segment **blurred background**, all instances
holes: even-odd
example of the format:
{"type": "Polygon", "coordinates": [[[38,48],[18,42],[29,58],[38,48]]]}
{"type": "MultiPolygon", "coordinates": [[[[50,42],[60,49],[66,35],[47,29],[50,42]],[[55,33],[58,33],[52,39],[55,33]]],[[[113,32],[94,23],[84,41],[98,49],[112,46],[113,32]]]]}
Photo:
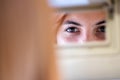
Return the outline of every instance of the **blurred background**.
{"type": "Polygon", "coordinates": [[[0,3],[0,20],[1,24],[0,25],[0,80],[53,80],[57,80],[55,77],[57,77],[55,72],[54,62],[55,61],[53,55],[54,54],[53,47],[53,42],[52,31],[51,27],[52,21],[50,15],[53,10],[49,8],[46,0],[1,0],[0,3]],[[52,79],[53,77],[50,76],[51,70],[50,72],[50,68],[54,69],[52,72],[54,74],[54,79],[52,79]]]}

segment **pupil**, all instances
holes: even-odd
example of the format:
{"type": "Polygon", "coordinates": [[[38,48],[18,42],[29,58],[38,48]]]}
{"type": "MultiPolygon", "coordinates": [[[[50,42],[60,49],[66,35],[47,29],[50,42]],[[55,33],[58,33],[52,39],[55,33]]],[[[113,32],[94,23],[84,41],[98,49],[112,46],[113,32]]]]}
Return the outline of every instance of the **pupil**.
{"type": "Polygon", "coordinates": [[[75,32],[79,32],[80,31],[76,28],[74,27],[70,27],[66,29],[67,32],[71,32],[71,33],[75,32]]]}

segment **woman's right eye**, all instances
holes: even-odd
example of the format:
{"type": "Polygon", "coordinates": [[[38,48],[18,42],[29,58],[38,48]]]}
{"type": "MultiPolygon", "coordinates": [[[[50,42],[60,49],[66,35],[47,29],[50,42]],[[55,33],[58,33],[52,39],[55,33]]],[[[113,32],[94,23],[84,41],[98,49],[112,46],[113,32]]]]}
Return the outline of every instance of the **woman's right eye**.
{"type": "Polygon", "coordinates": [[[68,27],[65,31],[69,33],[76,33],[80,32],[79,28],[75,27],[68,27]]]}

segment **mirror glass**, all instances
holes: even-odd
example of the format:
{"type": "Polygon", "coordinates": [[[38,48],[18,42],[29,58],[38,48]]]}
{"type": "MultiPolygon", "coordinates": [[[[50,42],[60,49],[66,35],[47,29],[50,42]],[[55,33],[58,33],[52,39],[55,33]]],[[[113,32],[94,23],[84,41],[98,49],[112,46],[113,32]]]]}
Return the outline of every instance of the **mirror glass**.
{"type": "Polygon", "coordinates": [[[57,45],[61,45],[74,44],[80,44],[80,45],[85,43],[92,42],[101,42],[106,40],[106,27],[107,11],[104,9],[95,9],[97,10],[92,10],[76,11],[72,11],[68,12],[70,11],[64,12],[66,11],[56,12],[55,15],[56,19],[55,24],[55,41],[57,45]]]}

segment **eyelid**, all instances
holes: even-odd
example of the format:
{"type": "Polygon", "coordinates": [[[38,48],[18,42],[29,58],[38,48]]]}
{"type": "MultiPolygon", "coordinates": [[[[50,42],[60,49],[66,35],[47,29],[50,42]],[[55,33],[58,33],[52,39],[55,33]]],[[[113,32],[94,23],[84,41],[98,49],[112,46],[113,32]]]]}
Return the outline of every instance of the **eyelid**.
{"type": "Polygon", "coordinates": [[[63,27],[64,25],[64,29],[66,29],[70,27],[74,27],[78,28],[80,27],[72,24],[64,24],[63,27]]]}
{"type": "Polygon", "coordinates": [[[104,26],[105,27],[107,26],[105,25],[98,25],[100,26],[96,26],[96,28],[104,26]]]}
{"type": "Polygon", "coordinates": [[[67,25],[66,29],[72,27],[74,27],[79,29],[81,28],[75,25],[67,25]]]}
{"type": "Polygon", "coordinates": [[[96,25],[92,28],[95,29],[99,27],[105,26],[106,28],[106,24],[104,23],[105,24],[96,25]]]}
{"type": "Polygon", "coordinates": [[[98,27],[105,26],[106,28],[106,23],[104,23],[102,24],[96,25],[96,27],[98,27]]]}

